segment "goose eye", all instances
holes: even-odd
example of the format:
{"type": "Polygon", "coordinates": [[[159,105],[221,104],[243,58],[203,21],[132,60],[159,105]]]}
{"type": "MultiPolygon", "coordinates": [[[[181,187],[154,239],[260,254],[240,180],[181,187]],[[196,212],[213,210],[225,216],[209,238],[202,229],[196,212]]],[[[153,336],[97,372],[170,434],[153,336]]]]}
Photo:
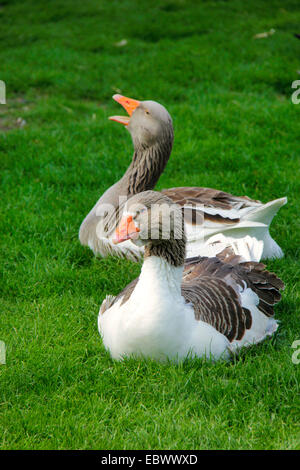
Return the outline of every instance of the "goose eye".
{"type": "Polygon", "coordinates": [[[145,212],[146,209],[140,209],[142,210],[137,210],[133,217],[134,221],[141,213],[145,212]]]}
{"type": "Polygon", "coordinates": [[[150,115],[150,113],[147,109],[145,112],[145,114],[150,115]]]}

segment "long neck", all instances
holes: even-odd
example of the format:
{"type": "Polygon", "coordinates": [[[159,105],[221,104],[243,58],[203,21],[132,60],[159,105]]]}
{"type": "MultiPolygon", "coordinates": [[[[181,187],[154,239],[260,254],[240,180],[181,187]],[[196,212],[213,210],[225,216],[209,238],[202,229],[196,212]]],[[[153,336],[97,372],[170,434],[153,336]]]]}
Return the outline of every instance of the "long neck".
{"type": "Polygon", "coordinates": [[[126,191],[126,195],[130,196],[144,191],[153,189],[165,167],[170,155],[172,148],[173,139],[169,138],[162,142],[158,142],[150,147],[144,147],[139,144],[136,145],[131,163],[122,179],[120,181],[122,184],[122,189],[126,191]]]}
{"type": "Polygon", "coordinates": [[[162,143],[157,143],[150,147],[145,148],[136,145],[131,164],[121,179],[107,190],[101,197],[97,204],[111,204],[117,208],[119,204],[119,196],[132,196],[144,191],[153,189],[165,167],[171,152],[173,140],[171,138],[162,143]]]}
{"type": "Polygon", "coordinates": [[[149,256],[144,261],[138,283],[132,295],[139,297],[142,295],[142,299],[147,292],[147,298],[151,297],[154,301],[163,302],[164,296],[169,294],[173,297],[181,296],[181,286],[183,270],[183,266],[175,266],[169,263],[165,259],[158,256],[149,256]]]}

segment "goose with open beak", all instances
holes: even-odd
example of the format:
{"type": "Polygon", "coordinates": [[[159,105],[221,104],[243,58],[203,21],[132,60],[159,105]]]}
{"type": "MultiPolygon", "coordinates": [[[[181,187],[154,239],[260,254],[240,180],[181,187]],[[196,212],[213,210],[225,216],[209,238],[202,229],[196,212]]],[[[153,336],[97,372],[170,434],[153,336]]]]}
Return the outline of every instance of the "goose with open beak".
{"type": "MultiPolygon", "coordinates": [[[[117,255],[137,261],[143,256],[143,247],[136,246],[129,239],[118,245],[113,243],[112,237],[121,216],[124,204],[129,197],[154,188],[169,159],[173,143],[173,126],[171,117],[165,107],[155,101],[140,101],[117,94],[112,97],[127,111],[128,116],[113,116],[109,118],[124,125],[131,135],[134,148],[132,161],[123,177],[106,191],[83,221],[80,228],[79,237],[81,244],[90,247],[97,256],[117,255]]],[[[269,234],[270,223],[280,207],[288,201],[285,197],[271,201],[265,204],[244,196],[236,196],[219,190],[202,187],[178,187],[164,190],[162,193],[181,206],[185,216],[187,243],[186,256],[214,256],[230,245],[236,255],[241,255],[246,260],[258,261],[262,258],[274,258],[283,256],[282,250],[269,234]]]]}

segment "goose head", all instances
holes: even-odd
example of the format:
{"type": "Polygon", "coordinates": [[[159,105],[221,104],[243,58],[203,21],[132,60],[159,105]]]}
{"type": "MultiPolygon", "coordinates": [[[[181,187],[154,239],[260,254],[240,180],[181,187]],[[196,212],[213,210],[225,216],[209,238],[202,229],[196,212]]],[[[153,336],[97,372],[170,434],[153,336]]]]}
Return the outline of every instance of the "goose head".
{"type": "Polygon", "coordinates": [[[165,107],[158,103],[150,100],[146,101],[140,101],[117,94],[112,97],[113,99],[123,106],[129,116],[112,116],[108,119],[124,124],[131,135],[135,147],[149,148],[158,143],[163,143],[167,141],[173,142],[173,126],[171,117],[165,107]]]}
{"type": "Polygon", "coordinates": [[[145,246],[145,257],[153,255],[159,256],[166,259],[171,264],[177,266],[183,265],[185,257],[185,250],[186,240],[184,228],[184,217],[181,208],[170,199],[162,194],[154,191],[145,191],[130,198],[127,202],[124,209],[121,220],[117,228],[113,237],[113,242],[117,244],[129,239],[138,246],[145,246]]]}

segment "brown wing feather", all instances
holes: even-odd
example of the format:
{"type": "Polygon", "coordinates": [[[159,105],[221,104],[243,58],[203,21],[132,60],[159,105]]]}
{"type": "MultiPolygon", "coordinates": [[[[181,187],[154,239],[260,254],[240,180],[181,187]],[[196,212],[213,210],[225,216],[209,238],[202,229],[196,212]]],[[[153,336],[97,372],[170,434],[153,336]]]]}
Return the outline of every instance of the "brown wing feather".
{"type": "Polygon", "coordinates": [[[242,338],[247,328],[250,328],[252,323],[250,311],[241,306],[237,292],[224,280],[217,277],[199,275],[195,277],[191,277],[188,281],[184,280],[182,284],[182,294],[185,300],[193,304],[196,319],[204,321],[210,324],[227,337],[229,341],[238,340],[242,338]]]}
{"type": "Polygon", "coordinates": [[[243,262],[241,257],[234,254],[231,248],[227,248],[217,255],[220,260],[227,264],[234,265],[235,267],[233,274],[235,281],[242,287],[246,283],[247,287],[249,287],[259,296],[259,309],[268,316],[274,316],[273,306],[280,301],[281,297],[280,291],[284,289],[284,282],[273,273],[266,270],[266,266],[262,263],[248,261],[250,262],[243,262]]]}

